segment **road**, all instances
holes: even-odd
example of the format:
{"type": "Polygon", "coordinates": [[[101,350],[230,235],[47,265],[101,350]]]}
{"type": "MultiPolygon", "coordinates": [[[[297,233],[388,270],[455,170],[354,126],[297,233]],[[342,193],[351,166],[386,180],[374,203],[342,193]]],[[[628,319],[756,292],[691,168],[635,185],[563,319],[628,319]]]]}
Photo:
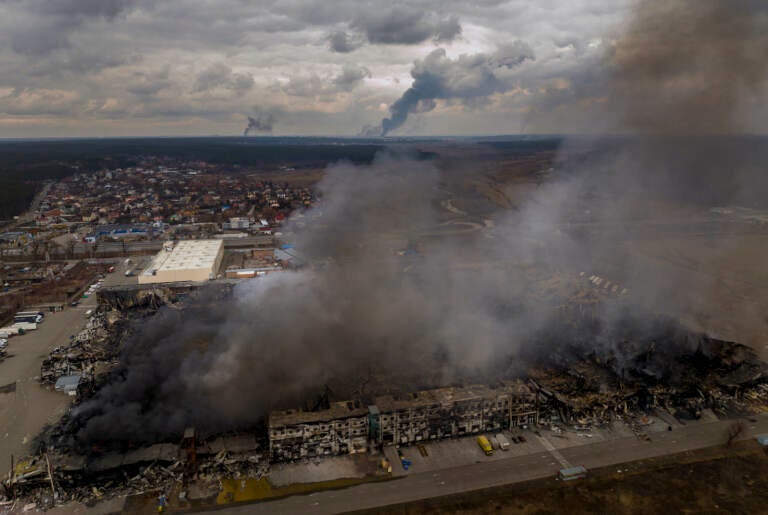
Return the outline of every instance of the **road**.
{"type": "Polygon", "coordinates": [[[67,343],[70,336],[80,331],[86,324],[85,311],[95,306],[95,298],[85,299],[77,308],[68,307],[63,311],[55,313],[46,313],[45,321],[38,325],[38,329],[21,336],[15,336],[9,340],[8,357],[0,363],[0,386],[15,385],[15,391],[0,394],[0,472],[4,472],[12,454],[17,457],[29,454],[32,450],[30,444],[46,424],[54,422],[64,414],[72,399],[61,393],[47,390],[39,385],[39,379],[41,362],[54,347],[67,343]]]}
{"type": "MultiPolygon", "coordinates": [[[[561,465],[553,454],[545,451],[507,459],[484,462],[432,472],[415,473],[396,480],[359,485],[351,488],[290,497],[280,500],[229,507],[221,511],[227,513],[274,514],[328,514],[377,507],[458,493],[534,479],[555,476],[561,465]]],[[[733,421],[717,421],[686,426],[669,432],[654,433],[652,442],[642,441],[634,437],[617,439],[593,444],[577,446],[558,450],[563,458],[573,464],[583,465],[589,469],[723,444],[727,430],[733,421]]],[[[749,424],[744,438],[768,432],[768,416],[760,416],[757,422],[749,424]]]]}
{"type": "MultiPolygon", "coordinates": [[[[72,252],[79,256],[84,256],[120,253],[153,253],[158,251],[163,247],[164,240],[149,240],[145,241],[101,241],[96,244],[77,242],[72,252]]],[[[231,238],[223,240],[225,248],[242,248],[264,246],[270,246],[273,242],[273,236],[259,234],[242,238],[231,238]]]]}

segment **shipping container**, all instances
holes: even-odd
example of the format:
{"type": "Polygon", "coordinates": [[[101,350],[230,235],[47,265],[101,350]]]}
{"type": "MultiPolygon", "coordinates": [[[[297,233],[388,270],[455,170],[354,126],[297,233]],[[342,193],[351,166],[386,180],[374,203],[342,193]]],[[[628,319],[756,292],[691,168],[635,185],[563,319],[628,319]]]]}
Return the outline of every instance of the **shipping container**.
{"type": "Polygon", "coordinates": [[[497,439],[499,449],[504,451],[508,450],[510,446],[510,442],[509,441],[503,434],[500,433],[496,435],[496,441],[497,439]]]}

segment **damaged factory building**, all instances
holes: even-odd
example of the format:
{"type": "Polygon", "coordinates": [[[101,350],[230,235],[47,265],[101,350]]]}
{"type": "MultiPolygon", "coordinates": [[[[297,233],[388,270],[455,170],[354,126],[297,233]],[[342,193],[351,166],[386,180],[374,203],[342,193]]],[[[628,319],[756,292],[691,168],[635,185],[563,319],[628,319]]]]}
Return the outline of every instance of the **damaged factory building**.
{"type": "Polygon", "coordinates": [[[364,452],[370,447],[379,448],[385,445],[407,445],[423,441],[457,437],[485,432],[509,430],[515,427],[538,424],[539,408],[537,395],[524,381],[504,381],[496,388],[480,385],[441,388],[406,394],[398,397],[390,395],[377,397],[374,404],[366,407],[353,401],[332,403],[328,409],[315,411],[288,410],[271,412],[269,418],[269,437],[270,459],[274,462],[333,455],[364,452]]]}

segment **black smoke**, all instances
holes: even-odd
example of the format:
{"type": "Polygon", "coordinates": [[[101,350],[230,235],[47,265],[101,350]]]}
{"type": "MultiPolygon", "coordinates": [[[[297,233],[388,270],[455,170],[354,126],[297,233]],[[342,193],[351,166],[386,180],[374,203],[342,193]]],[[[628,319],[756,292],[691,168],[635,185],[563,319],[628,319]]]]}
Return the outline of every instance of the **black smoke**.
{"type": "Polygon", "coordinates": [[[270,112],[261,112],[261,111],[252,116],[247,116],[248,124],[242,135],[247,136],[252,133],[271,133],[275,122],[275,115],[270,112]]]}
{"type": "Polygon", "coordinates": [[[509,90],[514,84],[508,75],[508,70],[535,58],[532,49],[521,40],[501,47],[493,54],[484,54],[462,55],[455,59],[448,58],[444,49],[438,48],[422,60],[416,62],[411,72],[414,81],[411,87],[389,107],[390,116],[381,121],[381,134],[385,135],[403,125],[411,114],[430,112],[435,108],[437,100],[454,100],[466,103],[484,99],[491,95],[509,90]]]}

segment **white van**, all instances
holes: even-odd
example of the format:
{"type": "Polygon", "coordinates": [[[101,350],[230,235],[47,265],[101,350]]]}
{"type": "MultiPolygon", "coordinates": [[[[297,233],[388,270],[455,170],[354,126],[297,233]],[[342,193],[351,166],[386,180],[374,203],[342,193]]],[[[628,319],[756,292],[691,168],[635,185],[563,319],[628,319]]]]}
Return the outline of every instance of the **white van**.
{"type": "Polygon", "coordinates": [[[503,434],[499,433],[495,437],[497,441],[499,449],[504,451],[508,450],[510,446],[510,442],[508,440],[503,434]]]}

